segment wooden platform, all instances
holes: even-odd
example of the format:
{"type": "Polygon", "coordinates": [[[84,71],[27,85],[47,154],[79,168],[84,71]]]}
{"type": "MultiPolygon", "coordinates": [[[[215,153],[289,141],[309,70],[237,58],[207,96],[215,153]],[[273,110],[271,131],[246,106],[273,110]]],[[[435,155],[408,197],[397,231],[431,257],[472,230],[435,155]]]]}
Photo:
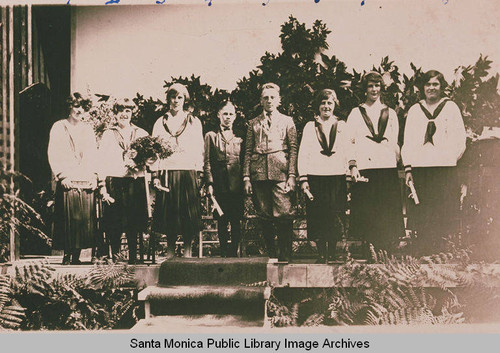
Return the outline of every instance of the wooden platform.
{"type": "MultiPolygon", "coordinates": [[[[208,273],[212,267],[218,272],[218,263],[226,263],[243,264],[247,262],[267,262],[267,278],[260,278],[256,277],[251,280],[239,282],[249,282],[265,281],[273,287],[308,288],[326,288],[336,286],[345,286],[341,283],[334,283],[334,273],[339,268],[340,264],[314,264],[312,259],[296,260],[292,263],[286,264],[278,263],[274,260],[261,257],[253,257],[251,258],[223,259],[219,258],[193,258],[185,260],[179,258],[174,261],[178,264],[185,262],[186,266],[191,267],[196,264],[204,264],[203,269],[208,273]]],[[[62,265],[62,256],[30,256],[17,261],[13,264],[2,264],[2,273],[14,273],[15,266],[22,266],[34,261],[47,261],[59,273],[63,274],[67,273],[84,274],[93,266],[89,257],[82,257],[83,265],[62,265]]],[[[161,263],[166,259],[160,257],[157,264],[141,264],[129,265],[135,269],[135,276],[141,286],[154,286],[158,284],[161,263]]],[[[170,277],[178,280],[184,276],[186,285],[196,277],[185,276],[176,266],[164,266],[165,275],[168,276],[169,267],[175,272],[170,277]]],[[[482,265],[496,275],[500,278],[500,264],[482,265]]],[[[227,279],[230,274],[216,273],[214,279],[227,279]]],[[[450,268],[455,265],[432,265],[432,267],[450,268]]],[[[200,280],[207,276],[199,273],[200,280]]],[[[450,282],[448,286],[455,287],[455,283],[450,282]]],[[[430,267],[428,264],[421,267],[430,267]]],[[[371,266],[383,266],[381,265],[367,265],[371,266]]],[[[206,280],[204,284],[210,284],[206,280]]],[[[233,284],[240,284],[233,281],[233,284]]],[[[497,287],[500,287],[500,281],[497,287]]]]}

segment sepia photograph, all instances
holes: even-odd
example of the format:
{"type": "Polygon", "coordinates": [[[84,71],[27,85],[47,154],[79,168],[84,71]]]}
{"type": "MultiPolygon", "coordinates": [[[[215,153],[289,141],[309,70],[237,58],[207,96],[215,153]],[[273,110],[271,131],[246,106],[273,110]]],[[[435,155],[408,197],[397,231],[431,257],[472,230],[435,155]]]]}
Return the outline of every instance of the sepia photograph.
{"type": "Polygon", "coordinates": [[[222,342],[188,338],[146,342],[135,338],[125,345],[131,348],[288,350],[368,348],[367,342],[348,339],[310,343],[274,335],[293,333],[500,333],[500,44],[500,3],[492,1],[419,0],[142,0],[40,1],[8,1],[0,7],[0,332],[94,332],[141,334],[182,333],[269,333],[274,336],[222,342]]]}

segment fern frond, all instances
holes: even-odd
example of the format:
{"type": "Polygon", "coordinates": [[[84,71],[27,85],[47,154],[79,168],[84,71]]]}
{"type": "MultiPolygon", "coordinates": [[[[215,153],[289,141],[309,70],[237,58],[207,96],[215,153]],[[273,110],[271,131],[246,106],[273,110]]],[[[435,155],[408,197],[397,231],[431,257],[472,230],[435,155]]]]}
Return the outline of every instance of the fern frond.
{"type": "Polygon", "coordinates": [[[134,281],[134,268],[129,266],[111,263],[96,263],[89,272],[87,276],[87,283],[91,286],[95,288],[104,288],[102,287],[116,288],[132,282],[134,281]]]}
{"type": "Polygon", "coordinates": [[[13,295],[12,290],[10,286],[11,282],[10,277],[5,275],[1,275],[0,278],[0,329],[16,329],[20,326],[23,321],[25,317],[24,313],[25,309],[19,305],[15,301],[12,296],[13,295]]]}
{"type": "Polygon", "coordinates": [[[324,318],[324,314],[319,313],[315,313],[311,315],[304,321],[303,326],[319,326],[323,324],[324,318]]]}
{"type": "Polygon", "coordinates": [[[297,304],[289,308],[285,305],[281,304],[273,294],[268,301],[267,308],[268,315],[272,327],[278,327],[295,326],[297,325],[298,311],[298,306],[297,304]]]}

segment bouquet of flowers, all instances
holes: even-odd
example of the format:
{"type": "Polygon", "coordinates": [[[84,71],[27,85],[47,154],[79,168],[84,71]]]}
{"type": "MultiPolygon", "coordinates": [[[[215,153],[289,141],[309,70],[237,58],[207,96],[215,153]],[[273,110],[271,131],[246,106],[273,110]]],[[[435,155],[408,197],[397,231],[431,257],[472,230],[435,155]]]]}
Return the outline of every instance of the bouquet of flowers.
{"type": "Polygon", "coordinates": [[[126,165],[130,172],[138,172],[150,166],[159,159],[165,159],[172,155],[175,150],[174,146],[159,137],[146,136],[136,139],[130,146],[128,150],[124,152],[125,159],[131,161],[126,165]]]}
{"type": "Polygon", "coordinates": [[[115,124],[114,115],[112,109],[114,101],[109,95],[98,94],[94,94],[88,89],[86,97],[77,92],[73,94],[76,99],[80,99],[83,107],[87,113],[82,116],[82,120],[92,126],[99,142],[103,133],[103,132],[115,124]]]}

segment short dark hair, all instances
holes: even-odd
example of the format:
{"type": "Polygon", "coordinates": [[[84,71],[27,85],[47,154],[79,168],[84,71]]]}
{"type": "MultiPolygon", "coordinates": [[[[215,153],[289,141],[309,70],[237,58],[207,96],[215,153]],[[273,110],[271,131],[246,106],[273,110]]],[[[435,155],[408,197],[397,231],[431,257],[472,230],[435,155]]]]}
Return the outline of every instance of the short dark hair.
{"type": "Polygon", "coordinates": [[[339,106],[339,102],[336,93],[333,89],[322,89],[317,93],[313,102],[313,108],[315,112],[318,112],[321,102],[328,99],[333,98],[334,102],[335,102],[336,106],[339,106]]]}
{"type": "Polygon", "coordinates": [[[117,114],[122,111],[126,108],[134,108],[135,106],[134,102],[127,98],[120,98],[122,99],[118,99],[114,102],[112,110],[114,114],[117,114]]]}
{"type": "Polygon", "coordinates": [[[66,100],[66,105],[68,110],[68,114],[70,112],[72,108],[83,108],[85,112],[87,112],[91,109],[92,105],[92,104],[91,100],[87,98],[83,98],[83,97],[79,92],[75,92],[69,96],[66,100]]]}
{"type": "Polygon", "coordinates": [[[379,73],[375,71],[370,71],[364,75],[362,81],[362,85],[363,93],[366,93],[368,86],[368,82],[373,82],[380,83],[382,90],[386,89],[385,88],[385,84],[383,78],[383,76],[379,73]]]}
{"type": "Polygon", "coordinates": [[[445,90],[448,85],[442,73],[436,70],[428,70],[422,77],[421,82],[418,88],[419,88],[421,94],[421,98],[425,100],[425,96],[424,87],[432,78],[437,78],[440,84],[441,92],[441,96],[443,96],[445,90]]]}
{"type": "Polygon", "coordinates": [[[224,99],[218,104],[217,109],[217,113],[219,113],[222,109],[228,105],[231,105],[236,108],[235,104],[229,99],[224,99]]]}

